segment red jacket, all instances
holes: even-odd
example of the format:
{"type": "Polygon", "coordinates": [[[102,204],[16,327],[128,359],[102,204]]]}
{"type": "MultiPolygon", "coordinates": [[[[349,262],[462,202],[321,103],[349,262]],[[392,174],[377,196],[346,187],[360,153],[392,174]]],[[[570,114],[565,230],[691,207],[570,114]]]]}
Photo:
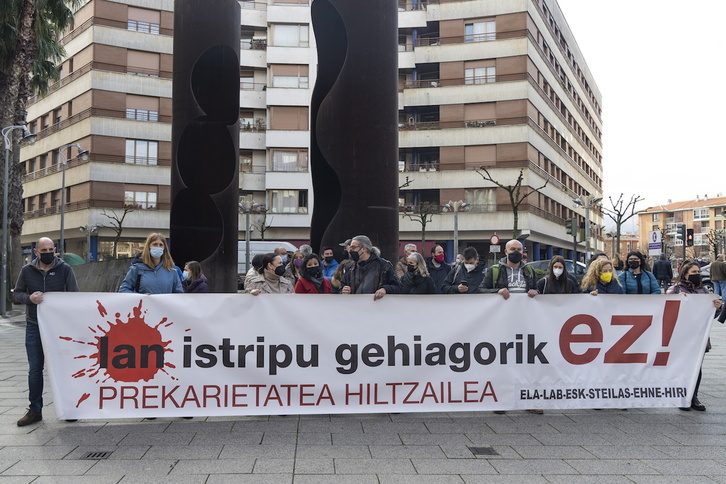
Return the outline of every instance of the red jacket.
{"type": "MultiPolygon", "coordinates": [[[[314,284],[310,281],[301,277],[298,280],[295,286],[295,293],[300,294],[318,294],[318,291],[314,284]]],[[[323,278],[322,283],[322,293],[327,294],[333,294],[332,285],[328,279],[323,278]]]]}

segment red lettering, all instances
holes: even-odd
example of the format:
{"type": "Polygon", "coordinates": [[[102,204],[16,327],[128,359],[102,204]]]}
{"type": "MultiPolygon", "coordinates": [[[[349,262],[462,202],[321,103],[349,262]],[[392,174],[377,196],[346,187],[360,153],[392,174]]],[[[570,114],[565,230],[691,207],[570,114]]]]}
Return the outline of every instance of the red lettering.
{"type": "Polygon", "coordinates": [[[134,387],[126,386],[122,386],[120,394],[120,408],[123,409],[124,407],[124,400],[131,400],[133,403],[133,408],[138,409],[139,407],[137,398],[139,393],[138,388],[134,387]],[[127,391],[131,391],[131,393],[127,395],[127,391]]]}
{"type": "Polygon", "coordinates": [[[473,394],[477,394],[479,390],[475,389],[469,389],[470,384],[471,385],[478,385],[478,382],[472,381],[468,381],[464,382],[464,402],[467,403],[475,403],[479,401],[476,399],[470,399],[467,395],[473,394]]]}
{"type": "Polygon", "coordinates": [[[247,388],[247,385],[233,385],[232,402],[232,407],[247,407],[247,403],[242,402],[241,404],[238,400],[240,399],[247,398],[248,394],[244,389],[247,388]]]}
{"type": "Polygon", "coordinates": [[[208,399],[216,400],[216,406],[221,408],[222,404],[219,397],[221,393],[221,389],[219,386],[211,385],[203,385],[203,405],[206,409],[208,399]]]}
{"type": "Polygon", "coordinates": [[[419,384],[418,382],[408,382],[402,384],[407,385],[412,385],[413,387],[411,390],[403,400],[403,404],[407,404],[420,403],[419,401],[409,401],[409,400],[411,396],[417,388],[419,384]]]}
{"type": "Polygon", "coordinates": [[[316,403],[312,402],[307,403],[304,401],[305,397],[313,397],[316,395],[313,393],[305,393],[305,388],[313,388],[316,386],[312,384],[302,384],[304,385],[300,385],[300,406],[314,406],[315,404],[316,403]]]}
{"type": "Polygon", "coordinates": [[[114,400],[117,396],[117,391],[115,387],[100,387],[99,392],[99,409],[104,409],[104,400],[114,400]],[[109,396],[106,396],[106,392],[107,390],[111,392],[109,396]]]}
{"type": "Polygon", "coordinates": [[[625,353],[625,351],[651,326],[652,316],[643,315],[641,316],[612,316],[611,325],[630,325],[633,327],[623,335],[605,354],[604,363],[645,363],[647,360],[647,353],[625,353]]]}
{"type": "Polygon", "coordinates": [[[564,359],[571,364],[576,365],[586,364],[592,362],[600,352],[600,348],[589,348],[583,354],[578,354],[572,351],[571,346],[574,343],[603,343],[603,337],[602,327],[595,317],[585,314],[580,314],[571,317],[566,321],[561,330],[559,340],[560,351],[564,359]],[[588,334],[573,334],[573,332],[580,324],[589,327],[590,331],[588,334]]]}
{"type": "Polygon", "coordinates": [[[143,386],[142,389],[142,408],[158,408],[158,405],[152,405],[146,401],[148,400],[153,399],[158,399],[158,394],[151,394],[150,391],[153,390],[157,390],[159,386],[143,386]]]}

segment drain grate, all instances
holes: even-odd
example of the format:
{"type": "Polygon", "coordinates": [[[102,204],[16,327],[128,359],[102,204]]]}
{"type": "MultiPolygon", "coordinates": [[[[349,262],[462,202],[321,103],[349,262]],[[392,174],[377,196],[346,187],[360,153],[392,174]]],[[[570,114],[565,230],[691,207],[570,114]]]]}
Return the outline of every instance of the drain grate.
{"type": "Polygon", "coordinates": [[[85,454],[81,457],[81,460],[100,460],[107,459],[112,453],[112,451],[96,451],[94,452],[89,452],[85,454]]]}
{"type": "Polygon", "coordinates": [[[477,455],[499,455],[498,452],[491,447],[468,447],[472,454],[477,455]]]}

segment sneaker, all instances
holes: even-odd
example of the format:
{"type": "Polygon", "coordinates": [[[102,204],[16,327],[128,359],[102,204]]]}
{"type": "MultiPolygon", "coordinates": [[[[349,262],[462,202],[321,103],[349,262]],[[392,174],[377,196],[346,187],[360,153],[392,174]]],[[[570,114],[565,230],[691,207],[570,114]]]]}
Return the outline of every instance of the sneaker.
{"type": "Polygon", "coordinates": [[[17,421],[17,426],[26,426],[38,422],[42,420],[42,412],[35,412],[29,409],[26,414],[22,418],[17,421]]]}

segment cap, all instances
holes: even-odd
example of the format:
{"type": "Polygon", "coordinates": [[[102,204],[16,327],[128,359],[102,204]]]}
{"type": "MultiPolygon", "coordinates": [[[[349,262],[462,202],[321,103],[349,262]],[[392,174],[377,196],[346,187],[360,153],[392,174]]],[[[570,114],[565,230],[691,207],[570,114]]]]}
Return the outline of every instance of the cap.
{"type": "Polygon", "coordinates": [[[344,242],[339,244],[339,246],[344,247],[351,245],[352,241],[351,237],[344,242]]]}

